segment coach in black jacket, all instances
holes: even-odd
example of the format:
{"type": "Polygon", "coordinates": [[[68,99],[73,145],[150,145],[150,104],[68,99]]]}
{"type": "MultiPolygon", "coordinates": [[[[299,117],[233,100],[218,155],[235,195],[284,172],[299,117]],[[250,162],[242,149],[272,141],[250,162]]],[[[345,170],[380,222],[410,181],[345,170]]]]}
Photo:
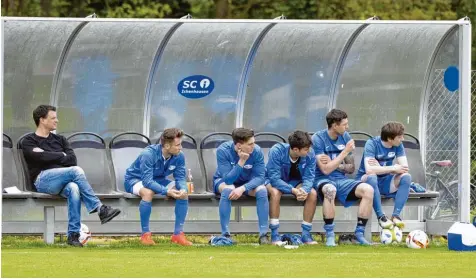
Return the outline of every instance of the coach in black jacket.
{"type": "Polygon", "coordinates": [[[56,110],[55,106],[44,105],[40,105],[33,112],[33,118],[37,127],[36,131],[26,136],[22,142],[22,147],[29,170],[29,174],[32,181],[38,192],[61,196],[67,198],[68,208],[68,245],[81,247],[83,245],[79,241],[79,234],[81,223],[81,200],[83,201],[89,213],[97,212],[102,224],[109,222],[120,213],[120,209],[114,209],[109,206],[103,205],[100,200],[96,197],[90,185],[87,180],[82,168],[78,167],[76,157],[68,142],[65,137],[52,133],[57,127],[58,122],[56,110]]]}

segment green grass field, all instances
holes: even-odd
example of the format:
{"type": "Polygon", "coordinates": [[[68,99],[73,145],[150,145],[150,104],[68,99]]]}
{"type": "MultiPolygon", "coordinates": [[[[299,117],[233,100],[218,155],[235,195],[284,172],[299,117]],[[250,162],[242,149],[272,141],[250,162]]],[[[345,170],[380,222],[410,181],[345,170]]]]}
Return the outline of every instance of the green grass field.
{"type": "MultiPolygon", "coordinates": [[[[205,244],[207,238],[195,236],[191,238],[198,246],[182,247],[168,243],[168,237],[155,237],[159,244],[153,247],[142,247],[138,242],[138,238],[125,238],[91,241],[85,248],[73,248],[60,243],[51,246],[43,244],[39,238],[7,237],[2,238],[2,277],[472,277],[476,276],[476,253],[461,253],[449,251],[444,243],[435,243],[427,250],[413,250],[401,245],[363,247],[351,245],[343,245],[332,249],[321,245],[302,247],[295,250],[287,250],[281,247],[248,245],[239,245],[231,247],[211,247],[205,244]]],[[[241,243],[255,239],[239,235],[236,239],[241,243]]]]}

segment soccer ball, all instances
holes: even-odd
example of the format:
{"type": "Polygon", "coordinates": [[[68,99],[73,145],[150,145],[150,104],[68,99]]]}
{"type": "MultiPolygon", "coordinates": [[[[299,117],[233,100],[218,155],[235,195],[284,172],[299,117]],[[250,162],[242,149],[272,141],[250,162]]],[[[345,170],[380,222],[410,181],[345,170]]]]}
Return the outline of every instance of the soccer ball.
{"type": "Polygon", "coordinates": [[[411,232],[407,235],[406,242],[407,247],[415,249],[420,249],[427,248],[429,244],[429,240],[428,237],[425,232],[424,232],[420,230],[415,230],[411,232]]]}
{"type": "Polygon", "coordinates": [[[87,243],[91,238],[91,233],[89,229],[85,224],[81,223],[80,233],[79,240],[82,245],[86,245],[87,243]]]}
{"type": "Polygon", "coordinates": [[[390,229],[382,229],[380,233],[380,237],[381,243],[387,245],[393,243],[400,243],[402,240],[402,232],[398,227],[394,226],[394,228],[390,229]]]}
{"type": "Polygon", "coordinates": [[[380,237],[381,243],[387,245],[387,244],[391,244],[393,240],[393,234],[391,230],[389,229],[382,229],[380,233],[380,237]]]}
{"type": "Polygon", "coordinates": [[[393,241],[397,243],[401,243],[402,242],[403,234],[402,230],[399,227],[395,226],[394,227],[392,230],[392,233],[393,241]]]}

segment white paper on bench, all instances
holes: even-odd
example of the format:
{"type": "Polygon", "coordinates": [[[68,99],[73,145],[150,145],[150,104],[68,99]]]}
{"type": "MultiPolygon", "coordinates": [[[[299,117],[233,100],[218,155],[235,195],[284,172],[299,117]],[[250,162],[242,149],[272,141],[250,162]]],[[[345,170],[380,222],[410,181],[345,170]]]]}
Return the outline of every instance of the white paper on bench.
{"type": "Polygon", "coordinates": [[[4,188],[4,192],[11,194],[18,194],[23,193],[16,187],[18,186],[14,186],[10,187],[4,188]]]}

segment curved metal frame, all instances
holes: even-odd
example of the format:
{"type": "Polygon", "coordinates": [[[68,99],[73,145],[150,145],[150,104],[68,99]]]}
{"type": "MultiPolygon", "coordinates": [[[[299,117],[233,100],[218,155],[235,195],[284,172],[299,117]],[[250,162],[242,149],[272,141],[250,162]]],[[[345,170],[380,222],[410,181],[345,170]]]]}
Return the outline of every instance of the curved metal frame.
{"type": "Polygon", "coordinates": [[[113,144],[115,139],[120,137],[124,135],[137,135],[142,137],[146,139],[148,144],[150,145],[151,143],[150,139],[146,136],[140,133],[136,132],[124,132],[119,134],[118,134],[113,137],[110,141],[109,144],[109,149],[112,149],[113,144]]]}
{"type": "Polygon", "coordinates": [[[11,137],[4,133],[3,132],[3,136],[7,138],[12,147],[13,147],[13,142],[11,138],[11,137]]]}
{"type": "Polygon", "coordinates": [[[215,132],[211,133],[207,135],[201,140],[200,145],[200,155],[202,155],[202,152],[201,151],[205,141],[209,138],[216,135],[223,135],[230,136],[231,138],[232,134],[231,133],[225,132],[215,132]]]}
{"type": "Polygon", "coordinates": [[[282,143],[286,143],[286,142],[285,138],[280,135],[276,133],[270,132],[261,132],[254,135],[255,139],[256,138],[259,136],[274,136],[279,138],[284,142],[282,143]]]}
{"type": "Polygon", "coordinates": [[[429,61],[428,66],[423,82],[423,92],[420,103],[419,128],[419,136],[422,142],[420,146],[421,150],[422,150],[421,155],[423,166],[426,166],[426,130],[427,126],[426,120],[428,108],[428,102],[430,97],[431,91],[431,85],[430,78],[432,75],[431,70],[436,61],[436,57],[438,53],[442,47],[447,38],[451,36],[453,33],[458,31],[458,25],[455,25],[448,30],[442,37],[439,42],[436,46],[433,52],[429,61]]]}
{"type": "Polygon", "coordinates": [[[164,36],[156,51],[154,58],[149,71],[149,75],[147,80],[147,84],[145,90],[145,96],[143,126],[143,134],[149,137],[150,135],[150,116],[152,96],[151,91],[153,80],[155,74],[158,70],[162,56],[167,45],[170,39],[178,28],[183,24],[179,22],[173,25],[167,32],[164,36]]]}
{"type": "Polygon", "coordinates": [[[50,102],[53,106],[57,107],[58,99],[57,89],[59,80],[63,72],[64,67],[64,63],[76,38],[84,27],[89,23],[86,21],[82,22],[73,30],[65,44],[58,60],[52,83],[50,97],[50,102]]]}
{"type": "Polygon", "coordinates": [[[257,51],[262,42],[264,38],[272,27],[273,27],[278,23],[271,23],[262,30],[254,42],[247,56],[240,79],[237,94],[237,103],[235,115],[235,127],[242,127],[243,123],[244,105],[245,101],[247,84],[249,79],[250,70],[256,56],[257,51]]]}
{"type": "Polygon", "coordinates": [[[21,144],[22,140],[28,135],[32,134],[32,132],[28,132],[30,133],[27,133],[18,138],[16,145],[17,149],[22,149],[21,144]]]}
{"type": "Polygon", "coordinates": [[[71,138],[82,135],[90,135],[96,137],[100,139],[102,144],[105,146],[106,146],[104,139],[99,135],[95,133],[89,132],[76,132],[78,133],[74,133],[66,138],[69,142],[71,138]]]}
{"type": "Polygon", "coordinates": [[[370,134],[366,132],[360,131],[350,131],[352,132],[347,132],[351,135],[355,134],[369,136],[367,137],[372,138],[374,137],[370,134]]]}
{"type": "Polygon", "coordinates": [[[421,145],[419,139],[415,136],[409,133],[404,133],[404,136],[406,136],[410,137],[415,140],[415,142],[420,148],[421,150],[421,145]]]}

